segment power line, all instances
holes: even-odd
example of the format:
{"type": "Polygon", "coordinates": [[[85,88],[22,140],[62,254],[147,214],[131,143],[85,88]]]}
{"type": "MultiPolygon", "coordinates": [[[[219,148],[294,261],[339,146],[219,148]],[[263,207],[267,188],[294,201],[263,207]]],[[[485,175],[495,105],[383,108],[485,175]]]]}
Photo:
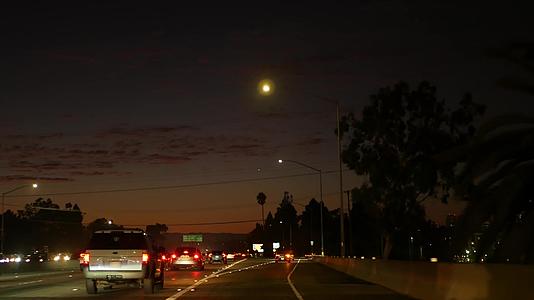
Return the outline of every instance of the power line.
{"type": "MultiPolygon", "coordinates": [[[[215,225],[235,224],[246,223],[255,223],[263,221],[261,220],[238,220],[236,221],[230,221],[214,222],[194,223],[183,223],[167,224],[164,225],[168,226],[194,226],[215,225]]],[[[123,226],[129,226],[133,227],[135,226],[139,226],[154,225],[152,224],[128,224],[124,225],[120,224],[123,226]]]]}
{"type": "MultiPolygon", "coordinates": [[[[214,222],[192,223],[184,223],[164,224],[169,227],[184,226],[197,226],[220,225],[234,224],[251,223],[257,223],[262,221],[260,220],[235,220],[231,221],[222,221],[214,222]]],[[[31,222],[45,223],[64,224],[80,224],[88,226],[91,222],[83,222],[83,223],[63,221],[51,220],[28,219],[24,219],[24,221],[31,222]]],[[[153,224],[117,224],[118,226],[129,227],[143,227],[149,225],[155,225],[153,224]]]]}
{"type": "MultiPolygon", "coordinates": [[[[24,195],[8,195],[5,197],[18,198],[38,197],[49,196],[74,195],[90,194],[113,193],[143,191],[158,190],[177,189],[206,186],[219,185],[231,184],[238,183],[255,182],[272,180],[290,178],[309,176],[314,176],[318,174],[314,172],[312,173],[305,173],[290,175],[276,176],[261,178],[250,178],[234,180],[220,181],[202,183],[178,185],[161,186],[149,187],[144,187],[124,189],[116,189],[102,190],[88,191],[66,192],[48,193],[44,194],[24,195]]],[[[326,171],[322,174],[329,174],[336,173],[339,171],[326,171]]]]}

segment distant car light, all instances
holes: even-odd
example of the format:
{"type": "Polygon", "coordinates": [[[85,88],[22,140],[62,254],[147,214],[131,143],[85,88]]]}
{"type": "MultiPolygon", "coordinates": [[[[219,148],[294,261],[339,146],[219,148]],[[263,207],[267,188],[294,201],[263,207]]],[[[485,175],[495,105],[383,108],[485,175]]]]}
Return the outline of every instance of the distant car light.
{"type": "Polygon", "coordinates": [[[14,260],[14,262],[18,263],[21,262],[22,259],[20,257],[16,257],[14,260]]]}
{"type": "Polygon", "coordinates": [[[58,261],[61,259],[60,255],[57,255],[52,259],[57,262],[58,261]]]}
{"type": "Polygon", "coordinates": [[[177,257],[176,254],[172,254],[171,256],[173,260],[174,259],[177,257]]]}
{"type": "Polygon", "coordinates": [[[65,261],[69,261],[71,259],[70,256],[66,255],[63,257],[64,262],[65,261]]]}
{"type": "Polygon", "coordinates": [[[434,257],[432,257],[431,259],[430,257],[430,262],[436,263],[437,261],[438,263],[438,258],[434,257]]]}

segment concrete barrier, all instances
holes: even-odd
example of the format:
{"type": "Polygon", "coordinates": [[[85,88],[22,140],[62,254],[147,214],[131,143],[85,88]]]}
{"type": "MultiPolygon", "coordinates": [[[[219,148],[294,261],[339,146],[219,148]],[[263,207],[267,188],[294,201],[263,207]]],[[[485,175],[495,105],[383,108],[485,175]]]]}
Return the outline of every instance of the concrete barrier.
{"type": "Polygon", "coordinates": [[[528,265],[486,264],[467,264],[416,262],[383,260],[337,258],[325,257],[316,257],[315,260],[337,270],[358,278],[383,286],[400,293],[419,299],[475,300],[484,299],[534,299],[534,266],[528,265]]]}
{"type": "Polygon", "coordinates": [[[57,262],[51,261],[40,263],[27,263],[23,262],[17,263],[2,263],[0,266],[0,276],[4,275],[15,274],[13,273],[22,274],[32,272],[56,272],[78,270],[79,272],[79,262],[76,258],[76,260],[64,261],[57,262]]]}

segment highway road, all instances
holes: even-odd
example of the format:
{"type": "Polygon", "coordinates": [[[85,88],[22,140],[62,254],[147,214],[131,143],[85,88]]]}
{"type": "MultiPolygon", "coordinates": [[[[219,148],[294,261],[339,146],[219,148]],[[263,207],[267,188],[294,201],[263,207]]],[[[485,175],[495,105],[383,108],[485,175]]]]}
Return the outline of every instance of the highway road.
{"type": "Polygon", "coordinates": [[[179,299],[324,299],[331,297],[335,299],[410,299],[385,288],[356,279],[310,260],[296,260],[293,264],[283,263],[276,263],[272,260],[262,259],[247,259],[230,264],[225,268],[221,265],[207,265],[205,271],[166,271],[166,279],[164,288],[153,295],[145,295],[142,289],[123,286],[118,286],[111,289],[99,290],[97,295],[87,295],[82,274],[76,271],[63,272],[17,277],[6,277],[0,278],[0,299],[49,299],[53,298],[76,299],[166,299],[170,300],[179,299]]]}

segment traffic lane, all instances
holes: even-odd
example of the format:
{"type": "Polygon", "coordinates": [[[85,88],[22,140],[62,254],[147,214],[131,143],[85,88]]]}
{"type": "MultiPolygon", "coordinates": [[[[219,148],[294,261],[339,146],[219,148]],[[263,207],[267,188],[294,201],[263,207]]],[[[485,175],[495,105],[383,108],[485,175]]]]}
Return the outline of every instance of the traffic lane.
{"type": "Polygon", "coordinates": [[[163,289],[158,289],[156,293],[152,295],[145,295],[143,289],[130,286],[126,284],[116,285],[111,288],[99,288],[97,295],[90,295],[86,294],[85,285],[85,280],[81,272],[76,272],[72,274],[63,274],[55,276],[42,276],[33,278],[29,281],[20,280],[17,282],[12,282],[13,287],[0,289],[0,299],[32,299],[55,298],[72,299],[70,298],[83,299],[92,299],[96,298],[107,299],[142,299],[146,298],[155,299],[164,299],[176,293],[178,289],[185,288],[218,271],[228,271],[224,269],[227,265],[206,265],[205,270],[201,271],[184,270],[180,271],[167,271],[165,274],[165,285],[163,289]]]}
{"type": "Polygon", "coordinates": [[[33,276],[30,278],[18,278],[14,280],[5,281],[0,284],[0,299],[26,297],[40,297],[45,296],[42,294],[50,294],[50,291],[53,291],[52,295],[60,294],[68,297],[72,296],[73,289],[77,288],[79,291],[79,283],[83,282],[83,276],[79,271],[77,272],[72,271],[71,273],[53,274],[44,274],[37,276],[33,276]]]}
{"type": "Polygon", "coordinates": [[[218,277],[211,278],[208,282],[196,287],[194,291],[189,291],[181,296],[173,299],[266,299],[290,299],[294,300],[295,296],[288,283],[286,278],[291,269],[292,264],[280,263],[276,263],[272,260],[254,259],[249,259],[245,265],[237,266],[230,271],[220,272],[218,277]]]}
{"type": "Polygon", "coordinates": [[[307,300],[320,299],[324,299],[327,297],[332,297],[342,299],[371,299],[373,300],[414,299],[409,297],[399,294],[386,288],[348,275],[311,260],[300,260],[290,279],[303,298],[307,300]]]}
{"type": "Polygon", "coordinates": [[[70,271],[66,271],[44,272],[37,272],[20,274],[5,276],[0,277],[0,290],[13,286],[21,285],[21,283],[26,282],[37,280],[40,280],[40,278],[45,278],[60,277],[78,274],[80,270],[72,270],[70,271]]]}

